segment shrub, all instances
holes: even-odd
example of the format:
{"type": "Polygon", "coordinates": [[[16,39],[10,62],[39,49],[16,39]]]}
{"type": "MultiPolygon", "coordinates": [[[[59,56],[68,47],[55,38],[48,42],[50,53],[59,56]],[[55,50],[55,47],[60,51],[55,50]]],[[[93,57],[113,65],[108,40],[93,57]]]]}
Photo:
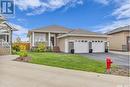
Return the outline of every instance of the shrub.
{"type": "Polygon", "coordinates": [[[20,51],[24,51],[23,50],[25,51],[26,50],[26,46],[24,45],[20,45],[19,48],[20,46],[20,51]]]}
{"type": "Polygon", "coordinates": [[[45,43],[39,43],[37,48],[36,51],[39,52],[44,52],[46,48],[46,47],[45,43]]]}
{"type": "Polygon", "coordinates": [[[24,45],[20,45],[20,51],[19,56],[22,57],[27,57],[28,55],[26,50],[26,46],[24,45]]]}
{"type": "Polygon", "coordinates": [[[19,45],[15,44],[13,44],[12,49],[16,51],[20,51],[20,49],[19,45]]]}
{"type": "Polygon", "coordinates": [[[19,56],[22,57],[27,57],[28,56],[27,51],[23,51],[25,50],[21,51],[20,50],[19,56]]]}
{"type": "Polygon", "coordinates": [[[17,54],[16,50],[12,50],[12,54],[17,54]]]}

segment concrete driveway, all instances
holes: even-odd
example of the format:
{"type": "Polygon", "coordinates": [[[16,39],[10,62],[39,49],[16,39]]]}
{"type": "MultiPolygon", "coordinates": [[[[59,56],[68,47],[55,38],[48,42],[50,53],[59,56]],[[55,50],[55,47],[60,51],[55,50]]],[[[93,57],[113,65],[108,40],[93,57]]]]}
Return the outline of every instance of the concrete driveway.
{"type": "Polygon", "coordinates": [[[80,55],[86,56],[93,59],[99,60],[103,60],[105,62],[107,56],[110,56],[113,61],[114,64],[126,67],[128,68],[129,67],[130,69],[130,60],[129,55],[125,55],[113,53],[94,53],[90,54],[91,53],[87,54],[82,54],[80,55]]]}
{"type": "Polygon", "coordinates": [[[0,56],[0,87],[130,87],[128,86],[129,78],[127,77],[115,76],[111,75],[107,75],[94,73],[79,71],[65,69],[52,67],[42,65],[38,65],[34,64],[20,62],[12,61],[10,61],[18,56],[0,56]]]}

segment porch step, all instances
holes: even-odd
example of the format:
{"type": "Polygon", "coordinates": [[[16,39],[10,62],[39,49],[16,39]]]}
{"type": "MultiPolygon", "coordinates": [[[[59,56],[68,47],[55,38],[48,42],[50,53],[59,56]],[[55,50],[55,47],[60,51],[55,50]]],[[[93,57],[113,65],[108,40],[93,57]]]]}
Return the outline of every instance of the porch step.
{"type": "Polygon", "coordinates": [[[58,46],[54,46],[56,47],[53,47],[53,52],[60,52],[60,48],[58,46]]]}

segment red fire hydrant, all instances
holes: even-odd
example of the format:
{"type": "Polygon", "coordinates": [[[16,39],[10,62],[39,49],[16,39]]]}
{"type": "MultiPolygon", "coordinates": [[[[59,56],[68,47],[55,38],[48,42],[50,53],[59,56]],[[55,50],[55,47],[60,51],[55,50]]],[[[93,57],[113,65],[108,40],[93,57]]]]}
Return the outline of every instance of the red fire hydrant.
{"type": "Polygon", "coordinates": [[[106,69],[107,73],[111,73],[111,64],[113,63],[110,57],[107,57],[106,60],[106,69]]]}

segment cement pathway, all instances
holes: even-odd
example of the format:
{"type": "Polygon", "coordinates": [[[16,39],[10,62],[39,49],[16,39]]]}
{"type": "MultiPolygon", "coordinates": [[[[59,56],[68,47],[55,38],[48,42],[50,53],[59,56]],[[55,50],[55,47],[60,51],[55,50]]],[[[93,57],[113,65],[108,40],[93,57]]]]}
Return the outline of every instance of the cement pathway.
{"type": "Polygon", "coordinates": [[[130,87],[128,83],[130,78],[126,77],[117,76],[111,75],[107,75],[94,73],[79,71],[65,69],[52,67],[48,66],[40,65],[33,64],[20,62],[12,61],[10,61],[18,56],[0,56],[0,87],[130,87]]]}

